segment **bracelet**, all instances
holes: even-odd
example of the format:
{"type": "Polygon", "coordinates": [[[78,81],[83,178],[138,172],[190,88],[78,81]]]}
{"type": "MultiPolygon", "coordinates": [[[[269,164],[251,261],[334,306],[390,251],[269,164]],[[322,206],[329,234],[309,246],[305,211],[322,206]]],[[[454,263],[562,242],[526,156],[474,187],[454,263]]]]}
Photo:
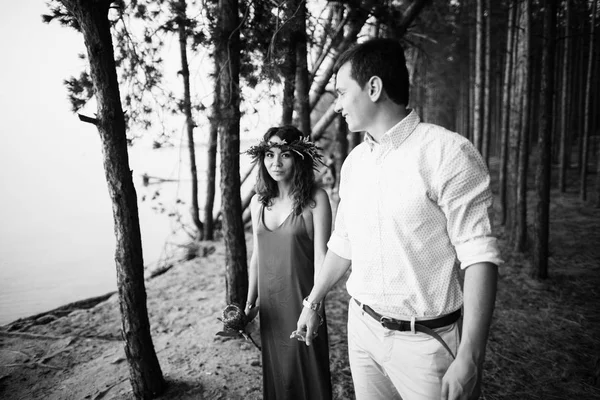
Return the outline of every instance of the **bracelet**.
{"type": "Polygon", "coordinates": [[[308,297],[304,298],[302,303],[304,307],[308,308],[316,312],[318,311],[321,305],[321,303],[313,303],[308,300],[308,297]]]}

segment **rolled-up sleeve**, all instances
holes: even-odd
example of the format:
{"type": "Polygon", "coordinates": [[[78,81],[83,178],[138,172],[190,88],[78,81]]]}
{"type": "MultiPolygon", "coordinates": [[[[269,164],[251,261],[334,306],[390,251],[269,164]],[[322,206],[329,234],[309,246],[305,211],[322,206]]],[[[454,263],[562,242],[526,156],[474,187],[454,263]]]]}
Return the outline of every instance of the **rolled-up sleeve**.
{"type": "Polygon", "coordinates": [[[352,255],[350,243],[344,220],[344,201],[340,199],[335,220],[334,230],[328,242],[328,249],[343,258],[350,260],[352,255]]]}
{"type": "Polygon", "coordinates": [[[498,265],[502,263],[496,238],[492,234],[492,225],[490,213],[492,206],[492,194],[490,188],[490,178],[487,168],[480,155],[470,142],[465,141],[452,156],[447,158],[440,169],[439,192],[439,204],[447,218],[447,231],[461,265],[463,269],[476,263],[489,262],[498,265]]]}
{"type": "Polygon", "coordinates": [[[347,158],[342,167],[340,173],[340,181],[338,194],[339,196],[339,200],[336,217],[335,216],[334,229],[327,245],[329,250],[330,250],[340,257],[351,260],[352,256],[351,245],[345,221],[346,212],[345,210],[347,201],[344,200],[348,189],[347,188],[348,183],[345,178],[347,177],[351,168],[352,159],[353,154],[350,154],[347,158]]]}

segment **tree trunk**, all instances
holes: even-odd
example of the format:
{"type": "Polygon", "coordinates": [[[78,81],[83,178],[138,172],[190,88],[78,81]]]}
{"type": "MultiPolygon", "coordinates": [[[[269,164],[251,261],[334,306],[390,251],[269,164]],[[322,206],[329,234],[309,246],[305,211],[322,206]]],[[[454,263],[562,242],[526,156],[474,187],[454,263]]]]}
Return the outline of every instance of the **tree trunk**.
{"type": "Polygon", "coordinates": [[[513,65],[514,65],[512,77],[508,127],[507,159],[506,206],[506,225],[512,247],[514,247],[516,238],[517,218],[517,192],[519,149],[519,142],[522,136],[521,133],[523,93],[523,79],[524,59],[522,58],[523,52],[524,37],[521,24],[523,9],[520,2],[513,5],[516,9],[515,22],[516,30],[514,40],[513,51],[510,55],[513,59],[513,65]]]}
{"type": "Polygon", "coordinates": [[[399,23],[395,26],[389,31],[393,32],[393,36],[398,39],[404,36],[410,25],[416,18],[422,10],[429,2],[429,0],[415,0],[409,4],[401,18],[399,23]]]}
{"type": "MultiPolygon", "coordinates": [[[[595,207],[600,209],[600,145],[598,145],[597,151],[597,155],[596,180],[595,184],[596,194],[596,198],[595,207]]],[[[600,107],[600,79],[596,73],[595,79],[596,77],[595,91],[594,89],[595,95],[594,100],[591,105],[591,110],[598,110],[600,107]]],[[[595,119],[592,126],[592,131],[597,132],[600,126],[600,118],[597,112],[595,115],[595,119]]],[[[596,70],[600,61],[600,51],[596,50],[596,70]]]]}
{"type": "Polygon", "coordinates": [[[322,137],[326,130],[336,117],[338,115],[335,111],[335,103],[333,102],[319,120],[314,126],[311,135],[311,140],[316,141],[322,137]]]}
{"type": "Polygon", "coordinates": [[[593,83],[592,79],[594,59],[595,37],[595,29],[597,4],[597,0],[593,0],[591,14],[591,23],[589,45],[589,51],[587,73],[585,88],[584,123],[582,147],[582,157],[580,173],[580,196],[581,200],[586,201],[587,199],[587,168],[589,148],[589,138],[591,134],[590,124],[591,120],[591,110],[590,106],[592,98],[592,89],[593,83]]]}
{"type": "MultiPolygon", "coordinates": [[[[283,85],[282,112],[281,125],[291,125],[293,116],[294,104],[294,92],[296,84],[296,60],[297,20],[296,10],[298,6],[298,0],[283,2],[280,6],[283,10],[284,21],[280,22],[282,25],[275,37],[275,47],[281,49],[283,60],[280,69],[283,85]]],[[[277,51],[273,48],[272,51],[277,51]]]]}
{"type": "MultiPolygon", "coordinates": [[[[581,175],[584,134],[584,117],[585,95],[585,81],[587,74],[585,59],[585,40],[578,40],[578,59],[579,73],[577,74],[578,78],[578,95],[575,119],[576,123],[576,127],[575,132],[578,132],[577,164],[579,171],[581,175]]],[[[585,11],[580,15],[581,19],[580,26],[580,35],[583,36],[587,33],[585,27],[586,25],[585,21],[587,18],[587,7],[583,6],[585,11]]]]}
{"type": "Polygon", "coordinates": [[[143,260],[136,192],[133,183],[128,160],[125,120],[121,104],[108,15],[109,7],[112,1],[72,0],[60,0],[78,22],[86,45],[97,106],[96,124],[101,138],[105,172],[110,196],[112,201],[116,240],[116,249],[115,256],[120,309],[122,318],[122,335],[125,342],[125,352],[129,365],[130,379],[135,397],[141,399],[150,399],[162,393],[166,387],[152,341],[146,303],[143,260]]]}
{"type": "Polygon", "coordinates": [[[342,115],[338,114],[336,121],[336,143],[335,162],[333,168],[335,168],[335,182],[333,190],[339,188],[341,168],[349,152],[348,129],[344,119],[342,115]]]}
{"type": "Polygon", "coordinates": [[[328,5],[330,11],[328,17],[327,24],[323,30],[323,36],[317,48],[313,49],[317,56],[314,64],[313,69],[310,73],[309,80],[312,83],[317,72],[320,68],[322,64],[329,54],[331,48],[337,48],[340,42],[343,37],[344,29],[349,20],[350,12],[344,17],[344,8],[342,4],[335,2],[329,2],[328,5]],[[327,44],[328,33],[332,26],[336,26],[335,32],[331,36],[327,44]]]}
{"type": "Polygon", "coordinates": [[[551,153],[552,145],[551,141],[552,127],[552,119],[554,83],[554,62],[556,27],[556,0],[544,0],[544,44],[542,54],[542,71],[541,104],[540,129],[538,141],[539,160],[536,172],[534,234],[533,259],[531,276],[536,279],[544,279],[548,277],[549,231],[550,186],[551,176],[551,153]]]}
{"type": "Polygon", "coordinates": [[[186,117],[186,126],[188,142],[188,147],[190,158],[190,162],[192,190],[191,214],[197,233],[197,239],[202,240],[204,234],[203,227],[199,214],[198,191],[198,182],[195,152],[195,144],[193,132],[196,125],[193,119],[192,110],[190,88],[190,79],[189,66],[187,56],[187,38],[186,23],[187,19],[186,10],[187,5],[185,0],[181,0],[173,4],[177,17],[181,62],[181,74],[183,78],[184,89],[183,110],[186,117]]]}
{"type": "Polygon", "coordinates": [[[476,5],[475,8],[475,15],[473,9],[475,0],[466,0],[466,4],[468,8],[468,58],[467,78],[468,86],[468,118],[467,120],[468,124],[464,135],[474,144],[475,120],[475,95],[476,53],[476,26],[472,24],[472,21],[476,21],[476,5]]]}
{"type": "Polygon", "coordinates": [[[298,126],[305,136],[310,134],[311,127],[309,97],[309,89],[310,89],[308,68],[307,55],[306,12],[306,6],[303,1],[298,5],[297,20],[297,29],[296,33],[297,37],[295,50],[296,58],[296,111],[298,122],[298,126]]]}
{"type": "Polygon", "coordinates": [[[514,249],[518,252],[524,252],[527,245],[527,179],[529,156],[529,139],[530,117],[529,113],[531,94],[531,82],[530,78],[531,60],[530,48],[531,36],[531,0],[525,0],[520,5],[521,10],[520,15],[520,39],[518,58],[523,60],[521,78],[522,98],[521,129],[518,154],[519,154],[517,180],[517,204],[514,249]]]}
{"type": "MultiPolygon", "coordinates": [[[[214,222],[213,213],[216,188],[216,168],[217,146],[219,123],[219,114],[220,110],[219,101],[219,79],[217,76],[215,83],[215,92],[213,98],[212,113],[210,121],[209,135],[207,153],[207,169],[206,174],[207,178],[206,185],[206,198],[204,212],[204,240],[214,240],[214,222]]],[[[219,70],[220,67],[215,58],[215,70],[219,70]]]]}
{"type": "Polygon", "coordinates": [[[485,163],[489,165],[492,118],[492,97],[491,95],[492,89],[491,43],[491,27],[492,19],[491,0],[485,0],[485,6],[487,10],[485,21],[485,62],[483,75],[484,83],[484,91],[483,108],[484,106],[483,118],[482,147],[481,152],[485,163]]]}
{"type": "Polygon", "coordinates": [[[248,284],[246,242],[242,214],[240,192],[240,168],[239,163],[240,141],[240,88],[239,83],[240,61],[240,41],[238,7],[238,0],[221,0],[219,6],[215,42],[215,54],[217,65],[222,66],[219,76],[219,93],[220,97],[219,128],[221,163],[221,192],[223,219],[223,230],[226,252],[226,299],[227,303],[245,304],[248,284]]]}
{"type": "Polygon", "coordinates": [[[458,132],[467,137],[469,136],[470,116],[470,100],[469,96],[470,90],[470,42],[470,29],[468,5],[460,8],[459,15],[459,19],[461,28],[459,32],[459,56],[461,60],[459,68],[460,72],[459,95],[459,115],[458,132]]]}
{"type": "Polygon", "coordinates": [[[559,131],[560,136],[559,149],[559,167],[558,186],[561,193],[566,193],[566,174],[568,169],[567,142],[568,133],[567,128],[567,123],[569,116],[569,111],[570,107],[568,103],[569,95],[570,90],[568,86],[570,55],[570,40],[571,31],[570,27],[571,17],[570,18],[571,9],[570,0],[565,0],[565,32],[563,48],[562,70],[561,97],[560,128],[559,131]]]}
{"type": "Polygon", "coordinates": [[[516,6],[512,0],[509,4],[507,31],[507,42],[505,58],[504,82],[502,93],[502,116],[501,125],[499,181],[500,222],[503,226],[506,222],[507,216],[507,179],[506,179],[508,155],[507,156],[508,144],[508,129],[510,118],[511,90],[512,83],[511,78],[512,74],[513,48],[515,33],[515,22],[516,6]]]}
{"type": "Polygon", "coordinates": [[[482,148],[483,118],[483,114],[484,98],[483,94],[484,84],[483,80],[484,58],[484,51],[483,47],[484,39],[484,13],[483,0],[476,0],[476,19],[475,42],[475,58],[474,63],[475,67],[474,94],[474,112],[473,135],[473,142],[475,147],[481,152],[482,148]]]}

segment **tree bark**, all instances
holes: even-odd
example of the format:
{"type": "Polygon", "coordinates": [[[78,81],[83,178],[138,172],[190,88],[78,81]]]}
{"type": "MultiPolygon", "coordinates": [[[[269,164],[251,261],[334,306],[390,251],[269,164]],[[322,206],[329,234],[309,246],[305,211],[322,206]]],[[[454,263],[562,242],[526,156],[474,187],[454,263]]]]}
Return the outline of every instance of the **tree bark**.
{"type": "Polygon", "coordinates": [[[186,120],[186,129],[188,141],[188,148],[190,159],[190,163],[192,190],[191,214],[197,233],[197,239],[202,240],[204,234],[203,225],[200,219],[198,196],[198,181],[195,151],[194,131],[195,125],[192,114],[192,110],[190,88],[190,77],[189,66],[187,56],[187,32],[186,27],[187,23],[186,6],[187,8],[186,0],[181,0],[173,4],[176,14],[178,29],[178,35],[180,48],[181,66],[181,74],[183,79],[184,89],[183,109],[186,120]]]}
{"type": "Polygon", "coordinates": [[[530,117],[529,113],[531,94],[531,82],[530,78],[531,60],[530,48],[531,36],[531,0],[525,0],[520,5],[521,10],[520,15],[520,41],[518,58],[523,60],[521,76],[522,99],[521,110],[521,124],[518,154],[517,188],[516,199],[517,204],[514,248],[516,252],[524,252],[526,248],[528,239],[527,232],[527,180],[529,156],[529,137],[530,117]]]}
{"type": "Polygon", "coordinates": [[[534,279],[544,279],[548,277],[549,230],[550,182],[551,181],[552,117],[554,86],[554,57],[556,42],[556,0],[544,0],[544,44],[542,54],[542,72],[540,131],[538,141],[539,160],[536,172],[534,234],[533,259],[531,275],[534,279]]]}
{"type": "Polygon", "coordinates": [[[85,41],[97,105],[96,125],[101,139],[105,172],[110,196],[112,201],[116,240],[116,249],[115,256],[120,309],[122,318],[122,335],[125,342],[125,352],[129,367],[130,379],[135,397],[141,399],[150,399],[162,393],[166,387],[152,341],[146,303],[143,260],[136,192],[133,183],[128,159],[125,121],[121,103],[108,15],[110,0],[60,0],[78,22],[85,41]]]}
{"type": "Polygon", "coordinates": [[[561,97],[560,127],[559,132],[560,136],[559,149],[559,163],[558,186],[561,193],[566,193],[566,174],[568,169],[567,146],[567,136],[568,138],[567,124],[570,107],[568,103],[569,95],[570,91],[568,85],[570,57],[570,40],[571,30],[570,26],[571,18],[571,4],[570,0],[565,0],[565,32],[563,48],[562,70],[561,97]]]}
{"type": "Polygon", "coordinates": [[[337,48],[340,42],[343,37],[344,29],[349,20],[350,12],[344,16],[344,7],[340,3],[334,2],[329,2],[328,5],[330,11],[327,22],[329,24],[325,26],[323,37],[318,48],[314,49],[317,57],[309,78],[311,83],[313,81],[316,74],[322,64],[327,57],[332,48],[337,48]],[[331,28],[333,24],[336,26],[335,31],[327,43],[328,32],[331,28]]]}
{"type": "Polygon", "coordinates": [[[475,44],[475,58],[474,63],[475,67],[474,88],[474,113],[473,136],[473,142],[475,147],[481,152],[482,148],[483,118],[483,109],[484,103],[483,88],[484,84],[483,79],[484,55],[483,42],[484,44],[484,13],[483,0],[476,0],[476,26],[475,35],[476,39],[475,44]]]}
{"type": "Polygon", "coordinates": [[[280,7],[283,8],[284,21],[279,22],[284,25],[279,29],[274,38],[275,47],[272,51],[276,48],[280,48],[283,54],[283,62],[280,67],[280,71],[283,82],[282,112],[281,125],[288,125],[292,124],[294,105],[294,92],[296,84],[296,59],[297,19],[296,11],[299,5],[297,0],[290,0],[292,1],[282,2],[280,7]]]}
{"type": "Polygon", "coordinates": [[[483,118],[482,147],[481,152],[485,163],[489,165],[490,146],[492,121],[492,77],[491,54],[491,29],[492,17],[491,0],[485,0],[485,8],[487,11],[485,18],[485,60],[483,78],[484,79],[483,118]]]}
{"type": "MultiPolygon", "coordinates": [[[[576,110],[574,117],[576,125],[575,132],[578,132],[577,157],[577,163],[579,174],[581,174],[582,162],[584,127],[585,86],[585,80],[587,76],[587,66],[585,62],[585,41],[579,39],[578,44],[577,58],[578,66],[578,81],[577,85],[578,89],[577,93],[576,110]]],[[[587,6],[579,4],[580,29],[579,34],[584,37],[586,34],[587,6]]]]}
{"type": "Polygon", "coordinates": [[[522,136],[521,134],[523,91],[523,72],[524,62],[522,45],[523,47],[522,14],[523,10],[520,2],[513,5],[516,9],[515,22],[515,27],[513,51],[511,55],[514,65],[511,83],[511,89],[508,128],[507,159],[506,206],[506,227],[509,234],[510,241],[514,248],[516,238],[517,216],[517,191],[518,171],[519,149],[519,142],[522,136]]]}
{"type": "Polygon", "coordinates": [[[389,29],[393,32],[394,37],[399,38],[403,37],[407,30],[410,25],[417,17],[422,10],[429,2],[429,0],[416,0],[411,2],[404,13],[399,23],[389,29]]]}
{"type": "Polygon", "coordinates": [[[301,1],[298,5],[297,19],[297,29],[296,33],[297,37],[295,42],[296,66],[296,113],[300,130],[306,135],[310,134],[311,127],[309,97],[309,91],[310,87],[307,57],[306,10],[305,2],[301,1]]]}
{"type": "Polygon", "coordinates": [[[582,156],[580,174],[580,200],[587,201],[587,168],[589,148],[589,138],[591,134],[590,124],[592,115],[590,106],[592,99],[592,89],[593,83],[592,78],[594,62],[595,36],[595,29],[597,5],[597,0],[593,0],[591,12],[591,25],[589,38],[589,49],[587,73],[585,88],[584,123],[582,147],[582,156]]]}
{"type": "MultiPolygon", "coordinates": [[[[216,76],[215,85],[215,90],[213,98],[212,113],[210,121],[209,135],[207,153],[207,169],[206,174],[207,178],[206,185],[206,198],[204,212],[204,240],[214,240],[214,222],[213,213],[216,190],[216,167],[217,147],[219,123],[219,114],[220,110],[219,99],[219,78],[216,76]]],[[[215,70],[218,71],[220,67],[215,59],[215,70]]]]}
{"type": "Polygon", "coordinates": [[[322,137],[326,130],[329,126],[335,119],[338,114],[335,111],[335,103],[333,102],[315,125],[311,134],[311,140],[316,141],[322,137]]]}
{"type": "MultiPolygon", "coordinates": [[[[597,156],[596,163],[597,161],[596,172],[596,180],[595,184],[596,196],[595,207],[600,209],[600,144],[597,150],[597,156]]],[[[600,106],[600,79],[596,73],[595,80],[596,82],[594,91],[595,95],[594,100],[591,104],[591,110],[598,110],[600,106]]],[[[594,119],[592,126],[592,131],[597,132],[600,126],[600,118],[597,112],[594,119]]],[[[597,69],[600,62],[600,51],[596,50],[595,60],[596,64],[595,68],[597,69]]],[[[595,0],[596,6],[597,8],[597,0],[595,0]]]]}
{"type": "Polygon", "coordinates": [[[470,30],[468,5],[460,8],[459,15],[460,26],[459,49],[459,56],[462,61],[459,66],[460,72],[459,95],[459,115],[458,132],[467,137],[469,136],[470,116],[471,112],[469,92],[470,94],[470,30]]]}
{"type": "Polygon", "coordinates": [[[223,222],[223,230],[226,252],[226,303],[235,303],[243,305],[246,299],[248,284],[246,244],[242,214],[240,192],[239,154],[240,150],[240,88],[239,84],[240,62],[240,40],[238,6],[238,0],[221,0],[219,4],[215,49],[216,64],[221,66],[218,74],[219,94],[219,131],[221,162],[221,191],[223,222]]]}
{"type": "Polygon", "coordinates": [[[506,224],[507,214],[507,181],[506,176],[507,172],[508,144],[508,129],[510,118],[510,111],[511,89],[512,84],[511,79],[513,67],[512,63],[513,57],[512,58],[515,32],[515,23],[516,5],[512,0],[509,4],[508,14],[507,35],[507,42],[504,67],[505,66],[503,83],[502,98],[502,116],[501,125],[499,181],[500,222],[502,225],[506,224]]]}
{"type": "Polygon", "coordinates": [[[334,166],[336,174],[336,181],[333,189],[338,188],[340,180],[340,174],[342,166],[349,152],[348,129],[343,116],[339,113],[336,119],[336,143],[335,162],[334,166]]]}
{"type": "Polygon", "coordinates": [[[467,68],[468,90],[468,125],[465,134],[470,141],[474,143],[475,122],[475,95],[476,55],[476,12],[477,8],[475,2],[478,0],[466,0],[466,4],[468,8],[467,14],[468,22],[468,70],[467,68]]]}

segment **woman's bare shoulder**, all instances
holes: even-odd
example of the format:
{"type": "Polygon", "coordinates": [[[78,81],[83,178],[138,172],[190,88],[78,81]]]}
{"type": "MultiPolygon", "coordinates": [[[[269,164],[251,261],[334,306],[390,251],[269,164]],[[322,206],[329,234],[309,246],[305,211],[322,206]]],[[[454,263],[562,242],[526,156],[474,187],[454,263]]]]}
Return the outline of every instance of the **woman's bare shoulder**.
{"type": "Polygon", "coordinates": [[[251,199],[250,204],[251,213],[257,211],[260,206],[259,196],[258,194],[254,194],[251,199]]]}
{"type": "Polygon", "coordinates": [[[318,204],[321,202],[325,201],[329,201],[328,195],[326,191],[323,188],[319,187],[314,187],[312,195],[312,199],[318,204]]]}

